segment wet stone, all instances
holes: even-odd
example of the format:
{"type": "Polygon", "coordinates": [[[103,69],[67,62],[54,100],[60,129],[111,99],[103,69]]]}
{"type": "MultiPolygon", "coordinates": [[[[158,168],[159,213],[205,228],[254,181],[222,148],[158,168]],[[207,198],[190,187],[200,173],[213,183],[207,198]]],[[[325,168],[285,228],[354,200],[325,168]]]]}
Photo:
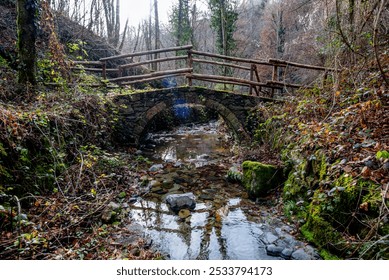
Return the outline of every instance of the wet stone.
{"type": "Polygon", "coordinates": [[[152,165],[149,169],[150,172],[155,172],[159,171],[163,169],[163,165],[161,164],[154,164],[156,165],[152,165]]]}
{"type": "Polygon", "coordinates": [[[178,212],[178,216],[182,219],[185,219],[189,217],[190,215],[191,217],[191,212],[187,209],[182,209],[178,212]]]}
{"type": "Polygon", "coordinates": [[[172,211],[177,212],[181,210],[182,209],[189,209],[193,210],[196,206],[195,197],[193,193],[186,193],[184,194],[172,194],[167,196],[166,198],[166,202],[171,209],[172,211]]]}
{"type": "Polygon", "coordinates": [[[162,184],[164,188],[168,188],[173,186],[174,182],[172,179],[167,179],[163,180],[162,184]]]}
{"type": "Polygon", "coordinates": [[[163,194],[167,193],[167,190],[164,189],[160,187],[155,187],[151,189],[151,192],[154,193],[159,194],[163,194]]]}
{"type": "Polygon", "coordinates": [[[202,200],[213,200],[214,198],[215,197],[209,194],[203,193],[204,194],[200,194],[199,199],[202,200]]]}
{"type": "Polygon", "coordinates": [[[266,246],[266,248],[267,254],[271,256],[280,256],[284,249],[284,247],[277,246],[273,244],[266,246]]]}
{"type": "Polygon", "coordinates": [[[265,237],[265,241],[268,245],[269,244],[273,243],[278,240],[278,237],[273,234],[274,233],[269,232],[267,233],[266,233],[265,237]]]}
{"type": "Polygon", "coordinates": [[[292,256],[291,256],[293,260],[310,260],[313,258],[305,252],[304,249],[301,248],[292,253],[292,256]]]}
{"type": "Polygon", "coordinates": [[[280,256],[285,259],[290,259],[293,252],[293,250],[289,248],[285,248],[284,251],[283,249],[280,256]]]}
{"type": "Polygon", "coordinates": [[[160,187],[161,186],[161,182],[160,182],[156,180],[152,180],[149,185],[152,189],[153,188],[160,187]]]}
{"type": "Polygon", "coordinates": [[[283,233],[281,228],[276,228],[275,231],[280,237],[283,233]]]}
{"type": "Polygon", "coordinates": [[[174,183],[181,184],[185,183],[186,181],[186,180],[180,177],[174,177],[173,179],[174,183]]]}

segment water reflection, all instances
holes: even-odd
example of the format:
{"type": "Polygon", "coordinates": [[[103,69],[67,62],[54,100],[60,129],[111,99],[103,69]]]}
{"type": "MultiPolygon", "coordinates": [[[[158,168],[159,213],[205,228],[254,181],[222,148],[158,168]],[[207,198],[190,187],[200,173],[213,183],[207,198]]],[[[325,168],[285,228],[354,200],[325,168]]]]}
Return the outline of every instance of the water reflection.
{"type": "Polygon", "coordinates": [[[153,242],[157,249],[172,259],[276,259],[267,255],[265,250],[265,246],[261,240],[264,233],[260,227],[263,225],[248,221],[245,213],[239,206],[240,198],[233,198],[228,201],[225,207],[231,206],[227,214],[219,219],[217,215],[215,216],[212,206],[205,209],[203,204],[193,212],[189,219],[185,220],[167,211],[167,207],[165,203],[159,203],[143,200],[134,205],[130,213],[131,221],[142,226],[146,234],[153,242]]]}
{"type": "Polygon", "coordinates": [[[182,126],[173,131],[159,133],[157,134],[148,134],[147,139],[149,145],[153,146],[152,152],[144,149],[144,153],[156,160],[161,160],[165,162],[173,162],[182,161],[200,167],[213,162],[219,157],[221,153],[226,153],[226,150],[223,145],[222,137],[217,133],[220,123],[215,121],[206,125],[190,126],[182,126]]]}

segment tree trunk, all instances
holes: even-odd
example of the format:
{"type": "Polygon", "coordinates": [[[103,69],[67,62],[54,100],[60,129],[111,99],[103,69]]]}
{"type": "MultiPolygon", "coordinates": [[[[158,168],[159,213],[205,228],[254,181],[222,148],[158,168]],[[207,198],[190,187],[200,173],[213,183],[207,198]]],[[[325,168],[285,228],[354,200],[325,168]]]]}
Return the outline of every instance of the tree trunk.
{"type": "MultiPolygon", "coordinates": [[[[155,23],[155,49],[159,49],[160,47],[160,35],[159,24],[158,5],[158,0],[154,0],[154,5],[155,23]]],[[[153,69],[157,71],[158,69],[158,63],[156,63],[153,65],[153,69]]],[[[155,53],[157,54],[154,54],[154,59],[158,59],[159,57],[159,53],[155,53]]]]}
{"type": "Polygon", "coordinates": [[[38,2],[37,0],[17,0],[17,21],[18,39],[17,44],[19,64],[18,71],[18,82],[21,84],[30,84],[34,86],[36,83],[36,48],[35,44],[37,37],[37,32],[36,28],[37,24],[38,2]]]}

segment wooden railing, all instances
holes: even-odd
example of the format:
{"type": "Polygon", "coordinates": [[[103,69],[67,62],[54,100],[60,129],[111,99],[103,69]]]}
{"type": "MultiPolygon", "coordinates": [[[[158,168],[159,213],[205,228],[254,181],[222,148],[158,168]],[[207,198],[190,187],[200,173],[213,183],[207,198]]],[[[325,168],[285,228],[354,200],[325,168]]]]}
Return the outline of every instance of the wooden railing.
{"type": "Polygon", "coordinates": [[[320,71],[324,72],[324,80],[327,76],[327,73],[336,71],[335,69],[312,65],[303,64],[276,59],[270,59],[266,61],[226,56],[207,52],[194,51],[191,45],[175,47],[120,55],[107,57],[103,58],[98,61],[73,61],[77,65],[83,65],[83,68],[73,67],[73,69],[81,69],[92,72],[100,72],[103,80],[107,80],[120,86],[130,85],[138,83],[143,83],[161,79],[179,76],[185,77],[189,86],[192,86],[192,80],[199,80],[214,83],[230,84],[249,87],[249,95],[258,95],[265,94],[262,88],[269,88],[272,96],[275,89],[308,87],[307,85],[290,83],[279,77],[279,68],[285,73],[285,68],[290,67],[300,68],[320,71]],[[248,71],[244,77],[234,77],[226,75],[214,75],[199,73],[195,73],[194,69],[199,69],[202,64],[215,65],[227,69],[235,69],[248,71]],[[169,61],[185,61],[181,64],[187,67],[162,71],[155,70],[145,73],[129,75],[125,71],[146,65],[158,65],[163,62],[169,61]],[[272,71],[271,80],[261,81],[259,71],[259,67],[272,67],[272,71]],[[134,62],[135,57],[149,56],[164,53],[167,57],[142,60],[138,62],[134,62]],[[119,59],[125,59],[132,63],[122,64],[115,68],[107,68],[107,65],[119,59]],[[107,73],[111,73],[116,74],[114,78],[107,78],[107,73]],[[176,54],[168,56],[172,51],[176,54]],[[181,52],[183,55],[176,55],[181,52]]]}

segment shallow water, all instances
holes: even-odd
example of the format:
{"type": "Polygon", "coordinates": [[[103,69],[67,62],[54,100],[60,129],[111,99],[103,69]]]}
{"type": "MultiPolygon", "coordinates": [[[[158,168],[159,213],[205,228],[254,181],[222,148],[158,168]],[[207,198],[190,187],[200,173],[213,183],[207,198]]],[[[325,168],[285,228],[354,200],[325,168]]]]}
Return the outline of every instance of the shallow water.
{"type": "Polygon", "coordinates": [[[208,164],[213,163],[222,156],[226,156],[228,149],[226,149],[224,139],[217,131],[220,124],[215,121],[204,125],[190,126],[182,126],[173,131],[167,131],[159,133],[150,134],[146,137],[148,143],[144,149],[144,153],[148,155],[157,161],[160,160],[164,162],[179,162],[190,163],[198,167],[208,164]]]}
{"type": "Polygon", "coordinates": [[[218,122],[213,122],[206,125],[180,127],[174,131],[165,132],[149,135],[147,143],[143,149],[143,154],[152,160],[156,165],[150,168],[146,193],[131,206],[129,214],[130,221],[129,228],[140,230],[146,239],[151,240],[154,248],[162,253],[166,258],[179,260],[190,259],[283,259],[292,257],[284,255],[270,253],[270,245],[293,252],[299,249],[303,249],[302,258],[317,259],[317,255],[312,249],[307,247],[292,236],[293,227],[287,225],[277,216],[277,212],[268,205],[259,205],[248,198],[246,192],[239,183],[229,182],[226,178],[228,168],[236,164],[229,150],[226,146],[225,137],[218,132],[218,122]],[[196,197],[196,208],[187,216],[180,216],[170,210],[165,201],[166,196],[170,194],[179,194],[192,192],[196,197]]]}

